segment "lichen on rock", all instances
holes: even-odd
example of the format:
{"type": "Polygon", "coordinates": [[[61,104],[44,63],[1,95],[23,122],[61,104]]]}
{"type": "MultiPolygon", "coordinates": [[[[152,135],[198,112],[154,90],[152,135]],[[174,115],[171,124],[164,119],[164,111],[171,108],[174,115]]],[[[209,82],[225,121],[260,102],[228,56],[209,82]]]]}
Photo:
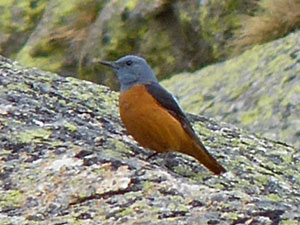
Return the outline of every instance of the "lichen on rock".
{"type": "Polygon", "coordinates": [[[142,148],[128,135],[121,123],[118,112],[118,94],[103,86],[71,78],[66,78],[32,68],[27,68],[0,56],[0,194],[0,224],[117,224],[209,224],[213,223],[226,224],[290,224],[299,222],[300,206],[299,149],[278,141],[270,140],[227,124],[214,121],[205,117],[189,115],[190,120],[208,149],[229,172],[222,176],[215,176],[192,158],[181,154],[172,154],[166,159],[161,155],[148,159],[152,152],[142,148]]]}

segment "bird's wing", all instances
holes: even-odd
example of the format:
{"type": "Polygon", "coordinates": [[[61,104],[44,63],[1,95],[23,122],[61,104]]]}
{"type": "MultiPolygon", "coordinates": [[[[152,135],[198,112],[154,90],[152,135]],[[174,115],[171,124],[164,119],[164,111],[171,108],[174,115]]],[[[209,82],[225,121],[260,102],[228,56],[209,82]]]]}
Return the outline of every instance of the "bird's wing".
{"type": "Polygon", "coordinates": [[[174,96],[165,89],[158,83],[156,83],[152,82],[152,83],[145,84],[145,86],[147,90],[157,102],[169,111],[169,113],[179,121],[184,129],[187,133],[189,135],[195,139],[195,140],[199,141],[202,146],[202,144],[198,137],[195,133],[190,123],[187,118],[174,96]]]}
{"type": "Polygon", "coordinates": [[[177,102],[171,93],[170,93],[157,83],[150,83],[145,85],[146,89],[161,106],[167,109],[169,113],[179,121],[184,129],[187,133],[196,143],[199,151],[195,151],[186,153],[196,158],[200,162],[205,165],[205,166],[216,174],[220,174],[226,172],[226,169],[213,158],[209,153],[196,134],[187,118],[177,102]]]}

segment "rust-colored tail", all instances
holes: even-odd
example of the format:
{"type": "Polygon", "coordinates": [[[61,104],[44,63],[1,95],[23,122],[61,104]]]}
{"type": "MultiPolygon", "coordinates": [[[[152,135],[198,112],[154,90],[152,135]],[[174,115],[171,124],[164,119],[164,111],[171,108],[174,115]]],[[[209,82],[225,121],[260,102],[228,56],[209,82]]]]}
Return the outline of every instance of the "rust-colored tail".
{"type": "Polygon", "coordinates": [[[193,146],[193,151],[185,152],[189,155],[190,155],[195,158],[202,164],[215,174],[218,175],[226,172],[226,169],[215,160],[209,153],[200,141],[196,140],[198,141],[194,141],[193,146]]]}

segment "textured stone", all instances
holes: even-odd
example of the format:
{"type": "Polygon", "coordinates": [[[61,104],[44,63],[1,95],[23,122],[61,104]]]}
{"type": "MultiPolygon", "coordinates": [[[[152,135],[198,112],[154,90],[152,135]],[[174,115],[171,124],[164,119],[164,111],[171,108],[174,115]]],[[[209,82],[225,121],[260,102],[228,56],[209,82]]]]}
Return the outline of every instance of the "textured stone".
{"type": "Polygon", "coordinates": [[[231,125],[214,121],[205,117],[189,115],[190,119],[210,152],[230,171],[222,176],[214,176],[191,157],[180,154],[172,154],[165,160],[161,155],[148,159],[152,152],[139,147],[127,134],[120,121],[117,106],[117,94],[106,87],[72,78],[66,78],[32,68],[25,68],[5,58],[0,57],[0,206],[0,224],[153,224],[296,224],[300,219],[300,171],[299,150],[279,141],[270,140],[237,128],[231,125]]]}
{"type": "Polygon", "coordinates": [[[300,147],[300,141],[299,137],[300,131],[300,122],[299,118],[300,110],[300,78],[298,75],[300,72],[300,49],[298,44],[300,36],[300,32],[295,32],[281,39],[265,44],[257,46],[252,49],[247,51],[240,56],[233,58],[224,62],[208,66],[194,73],[182,73],[162,82],[162,84],[176,95],[183,108],[189,112],[214,117],[219,120],[234,124],[273,139],[287,142],[297,147],[300,147]]]}

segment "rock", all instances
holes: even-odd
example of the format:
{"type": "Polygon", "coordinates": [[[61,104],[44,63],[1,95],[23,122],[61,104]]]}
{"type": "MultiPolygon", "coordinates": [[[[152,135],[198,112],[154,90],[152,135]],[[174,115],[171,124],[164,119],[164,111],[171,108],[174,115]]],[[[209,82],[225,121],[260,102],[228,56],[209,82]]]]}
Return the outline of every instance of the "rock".
{"type": "Polygon", "coordinates": [[[230,171],[223,176],[215,176],[190,157],[180,154],[172,154],[166,161],[162,155],[148,159],[152,152],[144,149],[137,145],[126,132],[120,121],[117,106],[117,94],[106,87],[73,78],[66,78],[33,68],[27,68],[0,56],[0,219],[0,224],[229,224],[298,224],[300,212],[300,151],[282,142],[267,139],[258,135],[237,128],[231,125],[214,121],[205,117],[189,115],[190,119],[210,152],[230,171]]]}
{"type": "Polygon", "coordinates": [[[200,1],[195,0],[185,1],[158,0],[152,1],[119,0],[115,1],[91,0],[75,0],[69,1],[49,0],[51,1],[41,0],[32,1],[20,0],[15,3],[10,1],[3,1],[0,10],[0,54],[10,58],[13,57],[23,64],[58,73],[64,76],[74,76],[104,84],[108,84],[117,89],[117,84],[113,77],[97,66],[92,62],[96,58],[108,60],[114,60],[129,53],[138,54],[146,58],[153,66],[157,75],[161,79],[183,70],[194,70],[221,59],[226,53],[225,47],[230,37],[238,19],[238,14],[247,12],[255,6],[251,0],[243,1],[236,0],[226,1],[213,0],[209,1],[200,1]]]}
{"type": "Polygon", "coordinates": [[[295,32],[281,39],[262,45],[257,46],[241,55],[221,63],[215,64],[207,67],[194,73],[185,73],[175,76],[168,80],[162,82],[163,85],[177,96],[183,108],[189,112],[214,117],[219,120],[234,124],[240,127],[246,128],[253,132],[261,134],[267,137],[286,142],[300,148],[299,136],[300,132],[300,122],[299,118],[300,110],[299,106],[300,100],[299,92],[300,84],[300,68],[299,64],[300,58],[300,49],[298,43],[300,36],[300,32],[295,32]]]}

